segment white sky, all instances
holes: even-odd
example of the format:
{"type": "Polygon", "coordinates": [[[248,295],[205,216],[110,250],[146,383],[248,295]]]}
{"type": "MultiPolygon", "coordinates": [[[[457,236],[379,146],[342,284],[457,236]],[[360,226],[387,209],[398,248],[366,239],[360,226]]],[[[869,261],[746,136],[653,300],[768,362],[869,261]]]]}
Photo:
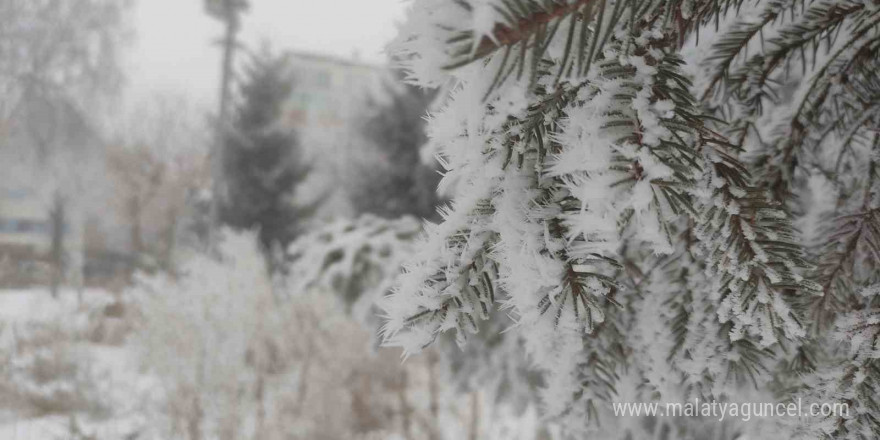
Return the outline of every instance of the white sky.
{"type": "MultiPolygon", "coordinates": [[[[203,10],[204,0],[138,0],[134,24],[136,35],[128,61],[130,98],[137,99],[156,93],[186,94],[197,106],[212,106],[216,100],[220,66],[220,49],[211,43],[222,35],[223,29],[220,23],[206,15],[203,10]]],[[[242,38],[249,47],[258,48],[261,41],[268,41],[276,52],[291,49],[348,57],[356,53],[365,61],[382,62],[385,58],[383,52],[384,46],[396,33],[395,23],[402,19],[407,4],[402,0],[251,0],[251,11],[244,16],[242,38]]]]}

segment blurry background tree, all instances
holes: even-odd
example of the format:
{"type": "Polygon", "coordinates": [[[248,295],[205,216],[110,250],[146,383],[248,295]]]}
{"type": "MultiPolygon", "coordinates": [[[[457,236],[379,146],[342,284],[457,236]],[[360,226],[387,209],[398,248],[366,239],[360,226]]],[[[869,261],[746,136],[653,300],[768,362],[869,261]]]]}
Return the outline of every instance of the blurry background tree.
{"type": "Polygon", "coordinates": [[[161,157],[151,150],[149,145],[139,143],[130,145],[123,144],[119,147],[109,151],[107,158],[111,169],[118,184],[117,189],[120,199],[118,204],[129,227],[129,237],[132,255],[138,259],[145,252],[142,229],[142,222],[146,207],[157,195],[159,189],[166,177],[166,168],[161,157]]]}
{"type": "Polygon", "coordinates": [[[157,95],[147,101],[139,103],[125,121],[118,121],[116,139],[108,149],[106,157],[112,183],[116,207],[124,224],[128,227],[128,246],[135,263],[130,269],[159,269],[174,271],[174,254],[182,237],[186,243],[194,243],[199,240],[189,239],[193,232],[187,229],[182,219],[192,215],[193,204],[199,192],[208,188],[209,180],[207,157],[208,140],[206,125],[199,120],[200,114],[193,111],[185,98],[174,95],[157,95]]]}
{"type": "Polygon", "coordinates": [[[122,80],[120,57],[123,43],[128,40],[128,25],[126,18],[133,3],[128,0],[75,0],[62,2],[51,0],[1,0],[0,5],[0,23],[5,31],[0,42],[0,77],[6,98],[3,108],[6,116],[13,115],[20,106],[37,96],[54,101],[71,101],[81,107],[96,104],[118,90],[122,80]]]}
{"type": "Polygon", "coordinates": [[[254,57],[248,68],[240,90],[241,100],[234,110],[230,127],[224,134],[222,147],[224,192],[220,197],[220,217],[223,223],[237,229],[256,229],[263,250],[270,255],[274,248],[283,249],[304,229],[306,220],[315,210],[317,202],[302,204],[294,200],[295,189],[308,175],[311,167],[304,162],[302,149],[295,133],[284,126],[281,116],[283,106],[291,91],[292,83],[283,58],[274,56],[267,50],[254,57]]]}
{"type": "Polygon", "coordinates": [[[132,3],[124,0],[78,0],[61,2],[48,0],[1,0],[0,5],[0,25],[4,30],[0,43],[0,88],[5,98],[0,111],[7,129],[0,149],[3,165],[17,183],[38,186],[32,189],[50,208],[51,249],[47,258],[52,267],[51,288],[56,292],[70,262],[77,259],[77,254],[64,249],[71,216],[75,216],[85,202],[85,196],[92,194],[98,186],[93,179],[102,175],[94,169],[102,147],[96,121],[108,99],[116,96],[121,80],[119,56],[127,35],[126,15],[132,3]]]}
{"type": "Polygon", "coordinates": [[[435,208],[439,203],[436,191],[440,176],[436,169],[423,160],[420,152],[427,139],[425,132],[425,119],[428,108],[436,93],[419,89],[410,85],[395,81],[386,83],[386,99],[372,99],[368,104],[368,111],[360,122],[359,132],[367,143],[366,148],[374,149],[376,153],[371,161],[358,164],[356,175],[351,177],[349,191],[352,205],[357,213],[371,213],[386,218],[394,218],[409,214],[422,218],[434,218],[436,214],[435,208]]]}

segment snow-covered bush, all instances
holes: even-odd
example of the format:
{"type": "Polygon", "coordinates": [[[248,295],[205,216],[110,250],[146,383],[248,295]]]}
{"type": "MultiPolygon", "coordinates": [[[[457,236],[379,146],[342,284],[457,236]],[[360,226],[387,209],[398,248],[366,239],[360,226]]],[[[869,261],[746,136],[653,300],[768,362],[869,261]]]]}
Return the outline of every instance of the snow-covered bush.
{"type": "Polygon", "coordinates": [[[270,336],[270,327],[280,325],[272,320],[273,295],[262,258],[251,235],[227,235],[219,257],[197,256],[184,263],[177,278],[163,275],[141,277],[130,293],[141,314],[136,330],[134,344],[141,352],[141,358],[146,371],[159,379],[161,392],[156,423],[156,438],[197,438],[239,434],[242,418],[253,412],[253,383],[258,373],[263,374],[278,368],[275,364],[281,361],[278,350],[270,336]],[[251,368],[249,363],[259,362],[259,368],[251,368]]]}
{"type": "Polygon", "coordinates": [[[13,291],[3,293],[2,304],[5,309],[0,315],[0,402],[15,402],[9,410],[21,415],[70,414],[106,415],[112,404],[107,385],[96,365],[97,361],[91,349],[95,336],[95,329],[107,325],[103,311],[113,300],[112,296],[90,291],[85,300],[81,300],[76,293],[67,291],[57,299],[50,298],[48,293],[40,291],[13,291]]]}
{"type": "MultiPolygon", "coordinates": [[[[375,329],[349,315],[336,287],[343,285],[322,276],[280,294],[265,266],[265,260],[253,235],[227,234],[213,256],[198,255],[183,263],[176,279],[162,275],[142,277],[131,292],[139,317],[131,343],[139,352],[144,371],[152,378],[156,392],[148,406],[146,438],[166,439],[221,438],[300,439],[381,439],[399,437],[417,439],[456,438],[441,434],[455,428],[465,433],[470,417],[456,415],[466,403],[446,384],[450,380],[445,371],[428,362],[411,362],[402,367],[396,352],[373,349],[375,329]]],[[[385,280],[371,271],[392,271],[400,262],[382,268],[371,265],[391,259],[383,243],[395,246],[389,238],[370,240],[371,246],[358,250],[376,253],[365,276],[385,280]]],[[[353,234],[343,227],[338,230],[354,244],[353,234]]],[[[350,267],[339,273],[362,274],[350,267]]],[[[381,228],[366,228],[381,237],[381,228]]],[[[304,269],[291,268],[292,275],[304,269]]]]}
{"type": "Polygon", "coordinates": [[[316,289],[336,293],[355,317],[363,322],[372,319],[375,304],[392,286],[405,260],[412,256],[414,242],[422,230],[420,222],[411,216],[388,220],[367,213],[353,220],[340,219],[307,234],[294,241],[288,248],[286,256],[289,268],[285,289],[293,293],[316,289]]]}

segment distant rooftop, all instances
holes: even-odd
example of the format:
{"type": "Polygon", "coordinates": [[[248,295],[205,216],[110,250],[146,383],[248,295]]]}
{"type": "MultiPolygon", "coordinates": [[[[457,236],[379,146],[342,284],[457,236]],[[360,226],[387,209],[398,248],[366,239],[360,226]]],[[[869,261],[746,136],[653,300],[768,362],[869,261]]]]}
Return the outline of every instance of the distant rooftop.
{"type": "Polygon", "coordinates": [[[386,69],[390,67],[386,64],[372,63],[356,59],[339,57],[332,55],[298,51],[287,51],[286,55],[290,57],[327,63],[350,67],[362,67],[374,69],[386,69]]]}

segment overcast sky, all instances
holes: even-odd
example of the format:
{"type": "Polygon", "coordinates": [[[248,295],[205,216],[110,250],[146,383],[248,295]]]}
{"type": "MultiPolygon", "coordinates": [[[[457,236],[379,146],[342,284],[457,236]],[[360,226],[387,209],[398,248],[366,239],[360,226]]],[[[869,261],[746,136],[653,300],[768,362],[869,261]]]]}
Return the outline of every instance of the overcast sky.
{"type": "MultiPolygon", "coordinates": [[[[135,23],[136,35],[133,50],[128,60],[130,95],[136,99],[157,92],[186,94],[198,105],[214,105],[219,77],[220,49],[211,43],[222,35],[222,26],[203,12],[204,0],[138,0],[135,23]]],[[[403,0],[251,0],[251,10],[244,18],[242,39],[251,47],[258,47],[261,41],[268,40],[277,51],[291,49],[349,57],[357,53],[363,61],[383,62],[385,58],[382,51],[386,42],[395,35],[395,23],[402,19],[407,4],[403,0]]]]}

